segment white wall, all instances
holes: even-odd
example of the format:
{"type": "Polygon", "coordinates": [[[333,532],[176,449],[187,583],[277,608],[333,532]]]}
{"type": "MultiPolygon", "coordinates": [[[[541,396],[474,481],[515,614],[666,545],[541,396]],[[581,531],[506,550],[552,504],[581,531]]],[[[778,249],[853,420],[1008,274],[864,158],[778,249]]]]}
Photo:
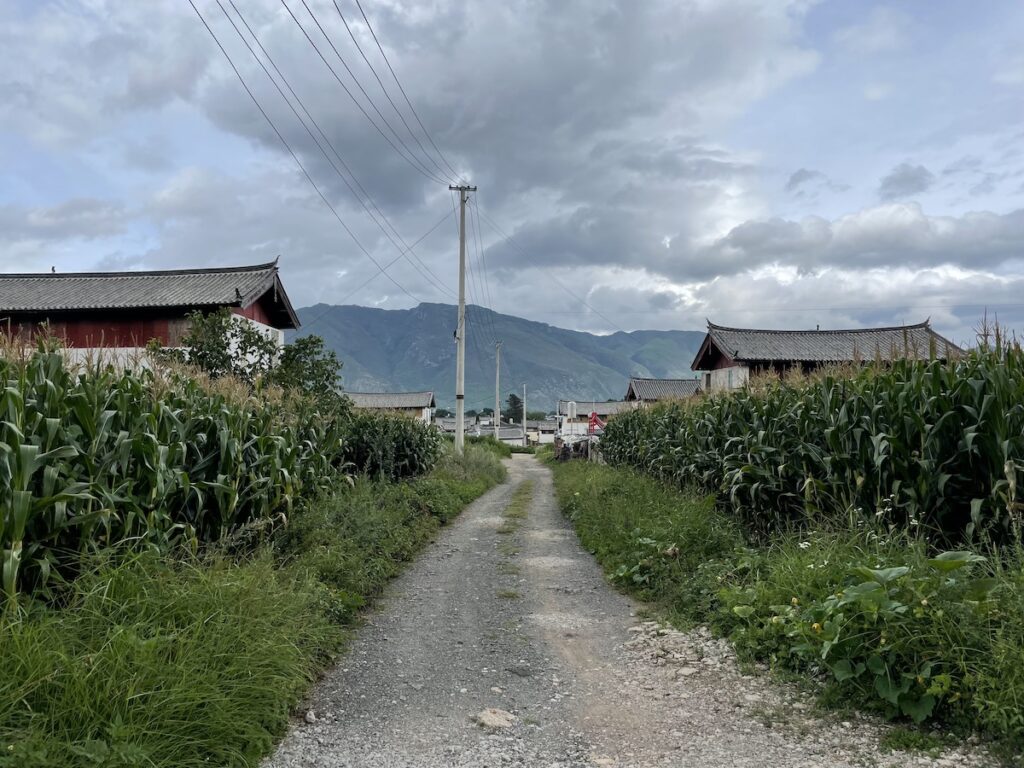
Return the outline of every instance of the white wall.
{"type": "Polygon", "coordinates": [[[749,368],[744,365],[737,365],[732,367],[719,369],[711,371],[710,391],[712,392],[739,389],[745,386],[749,379],[749,368]]]}

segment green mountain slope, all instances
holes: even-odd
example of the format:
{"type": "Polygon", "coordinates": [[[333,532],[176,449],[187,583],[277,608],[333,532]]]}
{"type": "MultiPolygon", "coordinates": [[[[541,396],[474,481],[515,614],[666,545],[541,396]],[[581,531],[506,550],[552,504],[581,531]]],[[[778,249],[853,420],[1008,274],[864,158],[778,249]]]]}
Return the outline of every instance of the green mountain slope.
{"type": "MultiPolygon", "coordinates": [[[[470,305],[467,309],[466,401],[468,409],[494,405],[494,337],[502,340],[502,399],[527,384],[530,409],[553,410],[557,399],[597,400],[622,399],[630,375],[676,378],[692,376],[689,366],[705,334],[697,331],[639,331],[602,336],[559,328],[470,305]]],[[[448,304],[422,304],[411,310],[385,310],[356,306],[330,306],[321,304],[297,310],[304,327],[298,333],[320,334],[343,361],[344,388],[353,391],[404,391],[433,390],[439,406],[450,407],[454,404],[456,307],[448,304]]]]}

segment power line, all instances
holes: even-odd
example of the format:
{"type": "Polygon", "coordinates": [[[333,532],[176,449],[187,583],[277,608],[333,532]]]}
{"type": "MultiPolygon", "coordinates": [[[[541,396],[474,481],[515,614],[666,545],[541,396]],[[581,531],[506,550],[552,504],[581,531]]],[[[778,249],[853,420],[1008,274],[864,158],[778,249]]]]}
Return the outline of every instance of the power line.
{"type": "MultiPolygon", "coordinates": [[[[498,336],[494,323],[494,310],[485,255],[485,250],[482,239],[482,230],[479,219],[479,209],[477,199],[479,192],[472,200],[472,207],[475,218],[475,225],[473,225],[473,229],[477,244],[477,249],[486,295],[486,300],[490,313],[488,317],[493,336],[496,340],[498,336]]],[[[473,224],[473,218],[470,223],[473,224]]]]}
{"type": "Polygon", "coordinates": [[[375,203],[310,112],[266,49],[233,0],[228,1],[249,33],[306,116],[358,188],[358,193],[331,158],[311,130],[228,13],[220,0],[215,1],[246,47],[325,158],[366,212],[390,242],[425,279],[443,292],[453,295],[452,291],[445,286],[408,246],[396,228],[375,203]],[[376,216],[384,220],[402,243],[402,247],[376,216]],[[373,207],[372,211],[364,200],[363,195],[373,207]],[[411,252],[413,259],[408,258],[411,252]]]}
{"type": "MultiPolygon", "coordinates": [[[[339,84],[364,116],[374,127],[377,131],[396,152],[420,174],[433,181],[444,184],[448,183],[434,175],[414,158],[407,156],[390,138],[370,115],[344,82],[313,40],[305,28],[288,5],[285,0],[280,1],[294,22],[298,27],[339,84]]],[[[319,25],[314,15],[314,21],[319,25]]]]}
{"type": "Polygon", "coordinates": [[[355,0],[357,6],[363,19],[395,82],[420,127],[430,143],[448,168],[456,177],[461,178],[459,174],[448,161],[437,145],[429,132],[424,125],[402,85],[383,48],[359,0],[355,0]]]}
{"type": "MultiPolygon", "coordinates": [[[[339,305],[343,305],[351,298],[366,287],[382,273],[379,272],[374,274],[339,300],[339,305]]],[[[447,210],[444,215],[409,247],[409,250],[420,243],[441,226],[449,216],[447,210]]],[[[332,308],[338,305],[331,305],[324,311],[311,320],[303,323],[304,328],[308,328],[314,325],[321,319],[329,313],[332,308]]],[[[386,271],[403,257],[404,253],[399,255],[383,266],[386,271]]]]}
{"type": "Polygon", "coordinates": [[[436,180],[443,184],[448,184],[451,180],[445,177],[442,169],[442,177],[434,176],[432,171],[424,164],[416,154],[405,142],[388,120],[364,87],[334,43],[331,37],[324,28],[315,13],[305,0],[300,1],[337,58],[367,101],[405,151],[414,159],[421,169],[436,180]]]}
{"type": "Polygon", "coordinates": [[[194,0],[187,0],[228,62],[245,91],[291,156],[302,173],[337,220],[362,253],[398,288],[416,302],[420,300],[392,277],[362,244],[354,233],[345,222],[304,166],[296,153],[255,96],[224,46],[195,4],[194,0]]]}
{"type": "Polygon", "coordinates": [[[447,176],[449,172],[445,170],[425,148],[419,138],[412,130],[402,113],[398,108],[377,72],[363,50],[336,0],[333,1],[334,6],[352,41],[360,55],[370,70],[394,111],[399,118],[409,134],[423,153],[443,176],[447,176]]]}

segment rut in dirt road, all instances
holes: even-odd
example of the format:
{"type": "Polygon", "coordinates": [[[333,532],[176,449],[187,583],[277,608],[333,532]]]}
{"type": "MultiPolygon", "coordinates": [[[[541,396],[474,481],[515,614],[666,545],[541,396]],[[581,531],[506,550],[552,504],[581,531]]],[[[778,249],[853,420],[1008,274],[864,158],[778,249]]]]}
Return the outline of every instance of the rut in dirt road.
{"type": "Polygon", "coordinates": [[[556,508],[550,471],[530,455],[513,455],[508,480],[468,507],[427,552],[396,581],[337,666],[313,691],[308,704],[317,717],[313,723],[298,722],[266,765],[271,768],[364,766],[432,768],[436,766],[726,766],[983,765],[979,758],[952,753],[936,762],[923,756],[883,752],[877,747],[881,726],[868,721],[839,722],[813,716],[798,694],[738,671],[727,645],[701,632],[679,633],[636,618],[638,605],[609,587],[592,557],[581,548],[572,529],[556,508]],[[492,708],[483,725],[476,717],[492,708]]]}

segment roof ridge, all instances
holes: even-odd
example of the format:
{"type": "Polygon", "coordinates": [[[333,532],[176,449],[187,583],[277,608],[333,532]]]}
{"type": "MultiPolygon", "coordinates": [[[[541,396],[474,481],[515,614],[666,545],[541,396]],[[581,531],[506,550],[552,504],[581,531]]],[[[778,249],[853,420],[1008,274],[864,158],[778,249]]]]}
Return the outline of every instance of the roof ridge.
{"type": "Polygon", "coordinates": [[[776,334],[793,334],[808,333],[831,334],[868,333],[878,332],[923,329],[930,329],[930,319],[915,324],[845,329],[769,329],[741,328],[716,325],[708,321],[708,331],[723,331],[745,333],[776,334]]]}
{"type": "Polygon", "coordinates": [[[391,391],[387,392],[375,392],[359,391],[343,390],[343,394],[383,395],[421,395],[426,394],[433,395],[433,391],[415,391],[395,392],[391,391]]]}
{"type": "Polygon", "coordinates": [[[7,278],[14,279],[44,279],[51,280],[57,278],[98,278],[162,276],[225,273],[254,272],[265,271],[277,267],[279,257],[270,262],[256,265],[242,266],[160,270],[136,270],[101,272],[62,272],[0,273],[0,280],[7,278]]]}
{"type": "Polygon", "coordinates": [[[671,378],[649,377],[630,376],[630,381],[693,381],[697,379],[693,377],[677,377],[671,378]]]}

